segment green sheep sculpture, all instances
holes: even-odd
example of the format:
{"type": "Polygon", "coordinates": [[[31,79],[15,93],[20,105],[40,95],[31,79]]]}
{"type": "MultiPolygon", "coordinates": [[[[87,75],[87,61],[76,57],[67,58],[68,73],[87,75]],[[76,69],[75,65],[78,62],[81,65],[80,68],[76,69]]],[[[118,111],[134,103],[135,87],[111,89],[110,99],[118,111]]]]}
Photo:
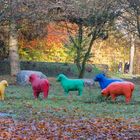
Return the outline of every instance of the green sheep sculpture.
{"type": "Polygon", "coordinates": [[[66,95],[68,95],[69,91],[78,91],[79,94],[77,95],[81,96],[83,92],[84,84],[84,80],[80,79],[71,79],[67,78],[64,74],[59,74],[57,78],[57,81],[61,82],[61,84],[63,88],[66,95]]]}

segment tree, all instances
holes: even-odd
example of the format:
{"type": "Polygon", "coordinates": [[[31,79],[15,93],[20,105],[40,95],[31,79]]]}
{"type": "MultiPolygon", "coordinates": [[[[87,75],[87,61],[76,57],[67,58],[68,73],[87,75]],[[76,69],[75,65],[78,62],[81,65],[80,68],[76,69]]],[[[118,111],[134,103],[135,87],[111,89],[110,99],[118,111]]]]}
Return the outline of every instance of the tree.
{"type": "Polygon", "coordinates": [[[10,14],[11,16],[9,20],[10,24],[10,27],[9,31],[10,29],[9,36],[9,56],[10,60],[11,74],[13,76],[15,76],[20,70],[19,54],[18,53],[18,39],[17,28],[16,21],[14,17],[15,11],[14,11],[16,7],[16,3],[12,0],[10,2],[10,3],[9,7],[11,12],[10,14]]]}
{"type": "Polygon", "coordinates": [[[10,48],[11,52],[10,58],[11,66],[11,74],[15,76],[19,69],[18,68],[19,59],[17,50],[18,50],[17,40],[17,36],[19,28],[20,25],[22,21],[27,20],[31,22],[31,23],[36,22],[40,23],[45,21],[46,22],[54,20],[57,21],[64,21],[72,23],[77,25],[76,35],[74,37],[71,33],[71,31],[69,28],[66,23],[67,30],[71,41],[76,50],[76,57],[75,61],[78,69],[79,71],[79,77],[83,77],[85,70],[85,66],[90,57],[91,51],[93,44],[96,39],[101,38],[105,39],[107,36],[108,28],[114,20],[120,13],[118,9],[117,3],[113,0],[102,0],[102,2],[97,0],[87,0],[89,1],[81,0],[42,0],[40,3],[40,0],[29,0],[31,1],[23,0],[9,0],[11,1],[5,0],[6,1],[2,0],[3,5],[2,3],[0,7],[2,7],[0,21],[4,21],[8,22],[9,25],[10,23],[10,30],[11,36],[14,35],[10,40],[13,40],[14,43],[9,43],[12,44],[10,48]],[[16,67],[17,71],[14,70],[16,67]],[[15,59],[11,58],[15,57],[15,59]]]}
{"type": "Polygon", "coordinates": [[[118,2],[120,6],[120,8],[123,13],[121,16],[120,20],[123,27],[130,32],[140,37],[140,0],[118,0],[118,2]]]}
{"type": "MultiPolygon", "coordinates": [[[[9,24],[9,54],[11,70],[11,75],[15,75],[19,72],[20,68],[19,58],[18,51],[18,33],[20,29],[20,25],[22,24],[24,20],[26,20],[31,23],[35,22],[39,24],[43,22],[47,22],[48,20],[47,13],[48,15],[48,8],[47,10],[48,4],[47,6],[48,2],[49,1],[43,0],[41,2],[38,0],[25,1],[27,0],[1,0],[0,5],[1,9],[0,14],[0,24],[5,24],[8,26],[9,24]]],[[[41,30],[40,28],[39,32],[41,30]]]]}
{"type": "Polygon", "coordinates": [[[79,78],[81,78],[84,76],[85,68],[86,64],[89,59],[91,55],[91,48],[93,47],[94,41],[100,38],[105,39],[107,38],[109,29],[115,18],[119,16],[120,12],[118,9],[117,3],[115,1],[111,0],[103,0],[102,2],[97,0],[90,0],[86,1],[82,0],[71,0],[66,4],[65,13],[65,18],[67,31],[71,42],[76,51],[76,55],[75,62],[79,71],[79,78]],[[68,26],[67,22],[69,22],[77,26],[76,32],[73,36],[73,34],[70,27],[68,26]]]}
{"type": "Polygon", "coordinates": [[[130,38],[131,49],[130,50],[130,66],[129,73],[132,74],[133,72],[134,57],[135,51],[135,41],[137,38],[138,36],[140,39],[140,0],[118,0],[120,7],[120,8],[123,13],[119,18],[118,23],[120,27],[119,28],[126,34],[128,34],[128,38],[130,38]]]}
{"type": "Polygon", "coordinates": [[[130,40],[131,44],[130,55],[130,65],[129,72],[132,76],[133,72],[134,59],[135,51],[135,38],[133,34],[131,34],[131,39],[130,40]]]}
{"type": "Polygon", "coordinates": [[[8,32],[5,28],[1,28],[0,26],[0,60],[3,60],[8,57],[8,39],[7,41],[8,36],[8,32]]]}

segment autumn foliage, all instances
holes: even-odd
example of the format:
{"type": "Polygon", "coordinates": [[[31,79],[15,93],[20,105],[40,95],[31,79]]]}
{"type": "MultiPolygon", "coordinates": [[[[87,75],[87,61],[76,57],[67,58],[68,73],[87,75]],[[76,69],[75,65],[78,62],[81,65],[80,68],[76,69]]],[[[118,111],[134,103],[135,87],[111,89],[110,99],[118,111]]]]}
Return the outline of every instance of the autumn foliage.
{"type": "Polygon", "coordinates": [[[71,50],[69,51],[68,52],[68,47],[65,47],[66,44],[69,44],[69,38],[66,26],[68,26],[71,31],[72,35],[76,33],[76,25],[68,23],[62,22],[56,23],[55,21],[53,24],[53,22],[45,26],[44,29],[45,31],[46,29],[46,35],[40,38],[38,35],[38,37],[34,37],[37,35],[33,35],[33,32],[36,32],[36,30],[31,28],[33,27],[29,25],[28,24],[23,26],[23,28],[19,37],[20,38],[19,45],[19,50],[20,56],[22,60],[44,61],[53,62],[60,62],[73,61],[73,55],[70,55],[71,50]]]}

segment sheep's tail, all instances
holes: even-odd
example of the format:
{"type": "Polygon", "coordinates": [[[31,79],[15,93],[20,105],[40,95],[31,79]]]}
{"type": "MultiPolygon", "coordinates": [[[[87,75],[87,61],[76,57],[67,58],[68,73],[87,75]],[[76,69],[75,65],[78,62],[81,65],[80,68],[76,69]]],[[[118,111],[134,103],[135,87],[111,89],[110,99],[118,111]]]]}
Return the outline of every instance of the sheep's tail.
{"type": "Polygon", "coordinates": [[[82,80],[83,87],[84,86],[86,86],[85,80],[82,80]]]}
{"type": "Polygon", "coordinates": [[[47,79],[47,83],[48,89],[48,91],[51,85],[47,79]]]}
{"type": "MultiPolygon", "coordinates": [[[[48,80],[46,80],[46,84],[48,88],[47,88],[47,95],[49,93],[49,90],[51,85],[48,80]]],[[[47,96],[48,96],[48,95],[47,96]]]]}
{"type": "Polygon", "coordinates": [[[132,83],[130,83],[130,87],[132,92],[134,91],[135,87],[136,86],[132,83]]]}

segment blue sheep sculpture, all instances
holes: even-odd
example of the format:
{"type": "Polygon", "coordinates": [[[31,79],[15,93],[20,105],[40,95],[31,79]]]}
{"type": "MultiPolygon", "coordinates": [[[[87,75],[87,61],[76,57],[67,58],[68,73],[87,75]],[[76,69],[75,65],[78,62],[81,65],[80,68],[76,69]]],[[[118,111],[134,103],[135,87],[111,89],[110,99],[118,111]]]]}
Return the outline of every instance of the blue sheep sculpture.
{"type": "Polygon", "coordinates": [[[61,84],[63,88],[66,95],[68,95],[68,92],[71,91],[78,91],[79,94],[77,95],[81,96],[83,92],[84,84],[84,80],[80,79],[71,79],[67,78],[64,74],[59,74],[57,78],[57,81],[61,82],[61,84]]]}
{"type": "Polygon", "coordinates": [[[114,82],[122,82],[125,80],[119,79],[107,78],[104,73],[99,73],[101,74],[97,74],[94,79],[95,82],[99,82],[100,88],[103,89],[105,88],[110,84],[114,82]]]}

